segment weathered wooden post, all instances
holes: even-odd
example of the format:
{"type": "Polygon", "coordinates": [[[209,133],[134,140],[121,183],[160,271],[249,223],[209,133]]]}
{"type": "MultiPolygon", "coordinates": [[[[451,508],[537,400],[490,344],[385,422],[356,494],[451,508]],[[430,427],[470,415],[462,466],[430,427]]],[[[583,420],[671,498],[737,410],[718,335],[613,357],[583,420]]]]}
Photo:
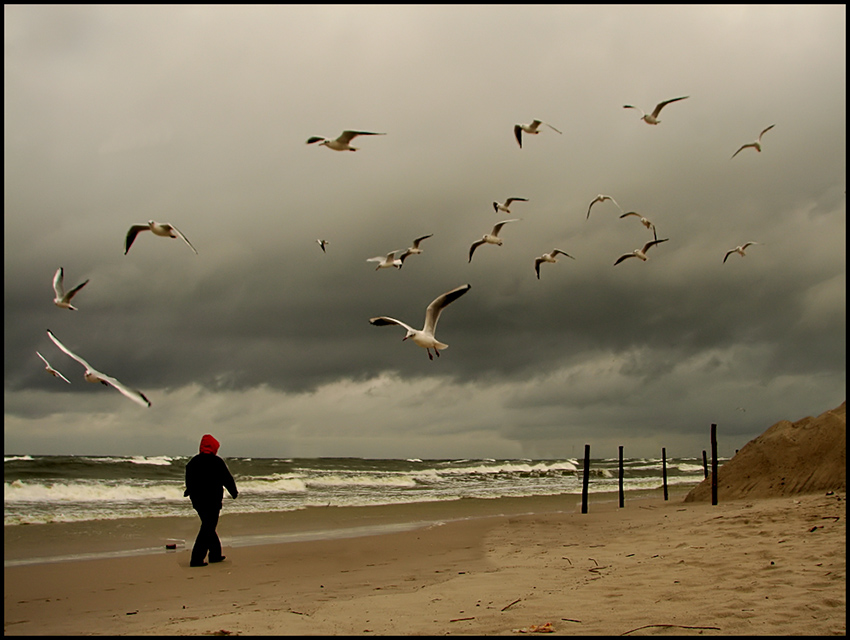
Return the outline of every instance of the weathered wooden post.
{"type": "Polygon", "coordinates": [[[585,444],[584,465],[583,486],[582,491],[582,508],[581,510],[582,514],[586,514],[588,510],[588,495],[589,473],[590,449],[590,444],[585,444]]]}
{"type": "Polygon", "coordinates": [[[702,450],[702,456],[704,472],[704,478],[707,479],[708,477],[708,470],[707,459],[706,450],[702,450]]]}
{"type": "Polygon", "coordinates": [[[717,466],[717,449],[716,424],[712,423],[711,426],[711,437],[712,462],[711,485],[712,505],[718,505],[717,466]]]}
{"type": "Polygon", "coordinates": [[[619,447],[619,507],[622,508],[624,507],[624,476],[623,453],[623,447],[621,444],[619,447]]]}
{"type": "Polygon", "coordinates": [[[668,499],[667,473],[666,452],[666,448],[662,447],[662,462],[663,484],[663,490],[664,500],[667,501],[668,499]]]}

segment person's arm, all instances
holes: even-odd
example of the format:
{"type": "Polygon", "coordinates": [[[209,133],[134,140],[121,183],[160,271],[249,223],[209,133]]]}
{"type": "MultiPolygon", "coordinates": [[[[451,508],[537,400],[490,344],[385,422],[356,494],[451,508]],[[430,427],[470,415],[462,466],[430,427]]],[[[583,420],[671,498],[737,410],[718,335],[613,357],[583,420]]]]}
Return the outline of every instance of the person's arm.
{"type": "Polygon", "coordinates": [[[230,494],[234,500],[238,495],[238,491],[233,477],[223,460],[222,459],[223,475],[223,484],[230,494]]]}

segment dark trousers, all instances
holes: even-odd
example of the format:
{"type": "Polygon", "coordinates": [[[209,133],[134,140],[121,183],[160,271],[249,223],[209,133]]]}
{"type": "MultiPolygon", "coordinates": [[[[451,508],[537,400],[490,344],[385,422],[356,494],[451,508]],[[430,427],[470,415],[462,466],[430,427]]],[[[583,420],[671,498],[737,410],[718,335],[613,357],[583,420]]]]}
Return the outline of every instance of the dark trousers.
{"type": "Polygon", "coordinates": [[[203,564],[207,553],[209,553],[209,559],[214,562],[220,560],[222,556],[221,544],[216,532],[220,509],[216,507],[210,508],[195,508],[201,520],[201,525],[192,551],[190,564],[195,565],[203,564]]]}

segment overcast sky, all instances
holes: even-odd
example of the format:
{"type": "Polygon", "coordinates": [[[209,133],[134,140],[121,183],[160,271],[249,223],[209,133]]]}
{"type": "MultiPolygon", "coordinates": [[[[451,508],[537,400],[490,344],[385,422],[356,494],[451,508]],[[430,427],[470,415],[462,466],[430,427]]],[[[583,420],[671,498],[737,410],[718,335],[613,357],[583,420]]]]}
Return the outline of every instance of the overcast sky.
{"type": "Polygon", "coordinates": [[[730,454],[779,420],[817,415],[844,402],[846,381],[846,12],[839,6],[13,6],[4,6],[5,449],[7,453],[191,455],[204,432],[219,438],[224,456],[499,457],[580,457],[587,442],[594,457],[635,456],[698,456],[709,447],[710,423],[717,423],[721,454],[730,454]],[[433,361],[396,326],[370,326],[370,317],[387,315],[421,328],[426,307],[437,295],[468,282],[472,289],[444,311],[436,333],[449,346],[433,361]],[[83,368],[48,340],[46,329],[98,369],[143,392],[153,404],[142,408],[111,388],[83,381],[83,368]],[[652,239],[652,232],[608,201],[587,207],[600,192],[650,219],[665,242],[650,249],[648,261],[615,259],[652,239]],[[128,227],[151,219],[175,224],[196,247],[143,232],[124,256],[128,227]],[[346,128],[387,134],[356,139],[357,153],[304,144],[311,135],[334,138],[346,128]],[[53,306],[52,274],[62,266],[67,289],[89,278],[70,311],[53,306]],[[401,269],[376,269],[367,259],[403,248],[431,233],[401,269]],[[502,246],[481,245],[469,263],[469,246],[506,217],[502,246]],[[657,127],[641,122],[639,110],[682,95],[689,98],[664,107],[657,127]],[[512,127],[535,119],[552,124],[526,136],[520,149],[512,127]],[[543,264],[537,280],[533,259],[557,247],[575,257],[543,264]],[[72,384],[48,375],[35,352],[40,351],[72,384]],[[761,147],[732,154],[773,123],[761,147]],[[725,252],[747,241],[758,242],[743,257],[725,252]],[[506,215],[491,203],[524,197],[506,215]],[[315,239],[330,241],[324,254],[315,239]]]}

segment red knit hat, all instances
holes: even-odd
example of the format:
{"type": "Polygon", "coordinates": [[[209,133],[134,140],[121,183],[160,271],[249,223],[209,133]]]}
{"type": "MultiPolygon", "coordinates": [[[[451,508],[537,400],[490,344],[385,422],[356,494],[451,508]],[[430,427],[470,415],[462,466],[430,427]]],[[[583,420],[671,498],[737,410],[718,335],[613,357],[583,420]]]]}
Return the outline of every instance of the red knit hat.
{"type": "Polygon", "coordinates": [[[202,437],[199,449],[200,453],[204,453],[217,454],[218,449],[219,451],[220,444],[211,434],[207,434],[202,437]]]}

